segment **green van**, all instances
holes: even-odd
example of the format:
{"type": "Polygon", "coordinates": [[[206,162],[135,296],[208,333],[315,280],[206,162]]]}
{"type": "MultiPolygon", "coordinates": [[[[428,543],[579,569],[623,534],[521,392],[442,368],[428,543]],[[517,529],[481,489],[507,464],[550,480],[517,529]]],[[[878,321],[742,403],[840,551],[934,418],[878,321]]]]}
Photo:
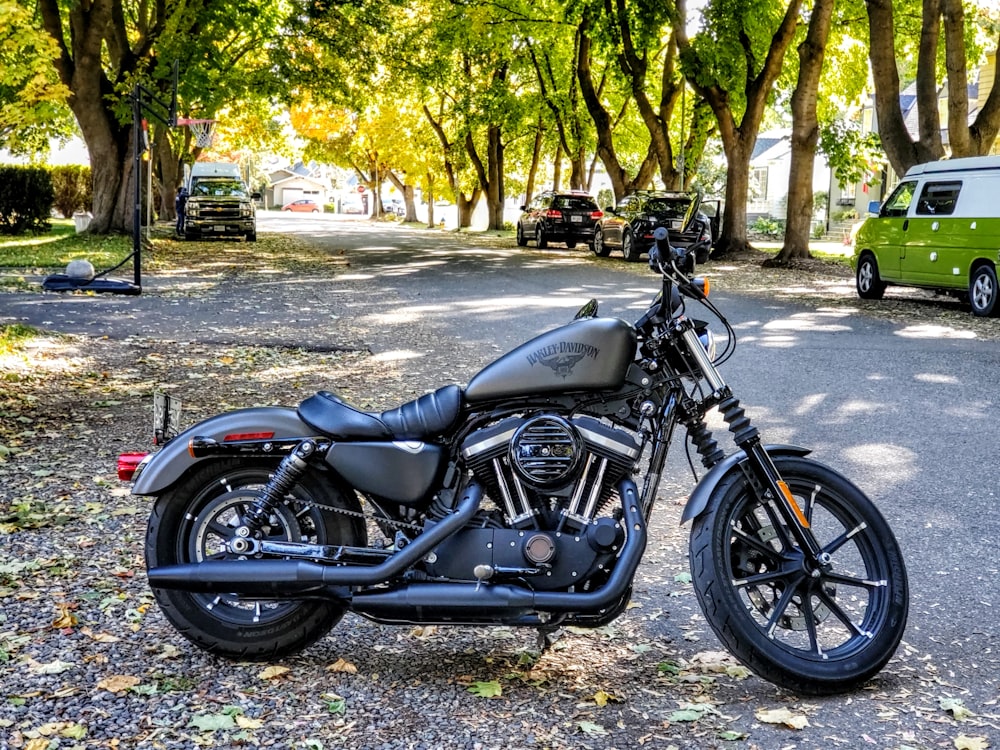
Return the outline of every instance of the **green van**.
{"type": "Polygon", "coordinates": [[[911,168],[885,202],[878,206],[878,215],[867,218],[856,233],[852,263],[856,273],[857,294],[864,299],[881,299],[888,284],[928,288],[955,295],[967,293],[974,314],[981,316],[1000,316],[1000,289],[997,278],[997,266],[1000,261],[1000,157],[988,156],[945,160],[917,165],[911,168]]]}

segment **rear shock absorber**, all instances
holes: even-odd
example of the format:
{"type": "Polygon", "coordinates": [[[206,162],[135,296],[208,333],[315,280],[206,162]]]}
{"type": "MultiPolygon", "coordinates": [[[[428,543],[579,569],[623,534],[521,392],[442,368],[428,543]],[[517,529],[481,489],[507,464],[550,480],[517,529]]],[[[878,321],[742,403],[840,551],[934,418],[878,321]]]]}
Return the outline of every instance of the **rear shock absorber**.
{"type": "Polygon", "coordinates": [[[309,459],[321,449],[313,439],[304,439],[289,454],[285,456],[255,501],[247,508],[243,521],[244,525],[255,530],[261,529],[295,484],[301,479],[309,465],[309,459]]]}

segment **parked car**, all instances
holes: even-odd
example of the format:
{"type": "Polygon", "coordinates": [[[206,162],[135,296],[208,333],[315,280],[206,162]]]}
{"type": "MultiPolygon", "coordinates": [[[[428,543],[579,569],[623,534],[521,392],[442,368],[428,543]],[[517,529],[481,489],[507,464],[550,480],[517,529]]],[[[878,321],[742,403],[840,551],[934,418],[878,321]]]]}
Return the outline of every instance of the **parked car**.
{"type": "Polygon", "coordinates": [[[310,199],[299,199],[286,204],[282,207],[282,211],[299,212],[308,212],[313,213],[321,211],[319,205],[314,201],[310,199]]]}
{"type": "Polygon", "coordinates": [[[386,213],[395,215],[401,217],[405,217],[406,209],[404,200],[400,198],[389,198],[383,200],[383,207],[386,213]]]}
{"type": "Polygon", "coordinates": [[[860,298],[871,300],[881,299],[888,285],[900,285],[925,288],[968,299],[973,313],[978,316],[1000,316],[1000,286],[997,273],[997,249],[1000,244],[1000,206],[996,199],[1000,186],[1000,157],[986,156],[954,159],[916,165],[909,170],[885,202],[871,207],[876,215],[866,218],[855,234],[852,263],[856,271],[856,289],[860,298]]]}
{"type": "Polygon", "coordinates": [[[534,197],[528,204],[521,207],[522,212],[517,224],[517,245],[526,246],[530,240],[534,240],[537,247],[544,248],[551,242],[562,242],[572,249],[579,243],[589,244],[593,241],[595,225],[602,215],[593,197],[583,191],[545,191],[534,197]]]}
{"type": "Polygon", "coordinates": [[[189,239],[212,236],[243,236],[249,242],[256,241],[256,212],[255,201],[260,200],[260,193],[250,191],[240,178],[207,176],[201,177],[192,176],[190,193],[186,206],[186,214],[184,224],[184,238],[189,239]]]}
{"type": "Polygon", "coordinates": [[[653,231],[659,227],[666,227],[672,246],[687,247],[697,242],[708,241],[696,259],[699,263],[707,261],[712,247],[718,238],[719,201],[715,200],[703,203],[700,194],[696,192],[638,191],[622,198],[616,207],[606,207],[602,218],[595,229],[593,246],[596,256],[608,256],[613,249],[620,249],[626,260],[636,262],[654,246],[653,231]],[[709,216],[703,206],[714,215],[709,216]]]}

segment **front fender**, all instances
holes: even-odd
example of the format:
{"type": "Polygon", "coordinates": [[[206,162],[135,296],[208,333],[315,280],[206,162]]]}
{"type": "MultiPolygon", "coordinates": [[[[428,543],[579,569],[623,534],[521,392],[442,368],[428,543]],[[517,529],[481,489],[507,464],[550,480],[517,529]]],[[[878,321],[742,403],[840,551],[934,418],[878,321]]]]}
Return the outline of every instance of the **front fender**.
{"type": "MultiPolygon", "coordinates": [[[[696,518],[704,512],[708,505],[709,500],[716,487],[731,473],[740,470],[740,466],[747,458],[746,453],[740,450],[729,455],[709,470],[697,485],[691,494],[681,516],[681,525],[696,518]]],[[[810,449],[789,445],[775,445],[764,445],[765,451],[771,456],[804,456],[810,453],[810,449]]]]}
{"type": "Polygon", "coordinates": [[[196,436],[206,436],[222,442],[226,435],[248,433],[273,432],[275,438],[303,437],[315,437],[316,431],[308,426],[299,418],[295,409],[282,407],[257,407],[220,414],[195,425],[171,440],[164,447],[145,462],[132,488],[133,495],[158,495],[175,482],[193,466],[206,458],[193,458],[188,451],[189,440],[196,436]]]}

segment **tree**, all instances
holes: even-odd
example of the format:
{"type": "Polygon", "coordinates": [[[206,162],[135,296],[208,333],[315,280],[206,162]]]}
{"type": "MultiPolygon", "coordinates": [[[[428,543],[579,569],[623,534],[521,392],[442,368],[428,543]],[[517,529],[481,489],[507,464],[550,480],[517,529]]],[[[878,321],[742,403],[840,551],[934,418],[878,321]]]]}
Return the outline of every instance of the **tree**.
{"type": "Polygon", "coordinates": [[[716,257],[748,248],[746,203],[749,190],[749,165],[768,99],[782,69],[785,53],[794,37],[802,0],[789,0],[788,5],[737,0],[712,0],[705,8],[706,27],[692,41],[687,34],[686,0],[675,0],[677,41],[681,53],[682,67],[688,80],[710,105],[717,121],[727,161],[726,200],[721,234],[714,253],[716,257]]]}
{"type": "Polygon", "coordinates": [[[34,23],[31,12],[9,0],[0,0],[0,17],[6,19],[0,33],[0,144],[15,154],[33,156],[47,152],[50,138],[66,139],[75,131],[71,114],[64,104],[70,90],[59,81],[51,61],[58,51],[54,40],[34,23]]]}
{"type": "MultiPolygon", "coordinates": [[[[970,125],[968,118],[967,70],[970,45],[967,35],[968,22],[961,0],[923,0],[920,16],[921,28],[917,53],[917,86],[918,132],[915,140],[908,130],[900,108],[901,78],[897,62],[900,42],[896,36],[897,20],[891,0],[868,0],[870,57],[875,91],[875,104],[879,134],[890,164],[897,175],[903,175],[912,165],[942,158],[945,154],[938,104],[939,92],[939,47],[942,24],[945,32],[945,65],[948,95],[948,136],[953,157],[988,154],[1000,128],[1000,87],[994,85],[984,105],[970,125]]],[[[1000,55],[994,73],[1000,75],[1000,55]]]]}
{"type": "Polygon", "coordinates": [[[813,0],[806,37],[798,46],[799,64],[798,81],[791,97],[792,123],[790,176],[786,210],[786,223],[783,247],[772,261],[776,264],[784,264],[793,259],[810,257],[809,244],[811,225],[814,212],[813,187],[813,175],[816,150],[819,139],[819,121],[817,113],[817,99],[827,40],[833,16],[834,0],[813,0]]]}

